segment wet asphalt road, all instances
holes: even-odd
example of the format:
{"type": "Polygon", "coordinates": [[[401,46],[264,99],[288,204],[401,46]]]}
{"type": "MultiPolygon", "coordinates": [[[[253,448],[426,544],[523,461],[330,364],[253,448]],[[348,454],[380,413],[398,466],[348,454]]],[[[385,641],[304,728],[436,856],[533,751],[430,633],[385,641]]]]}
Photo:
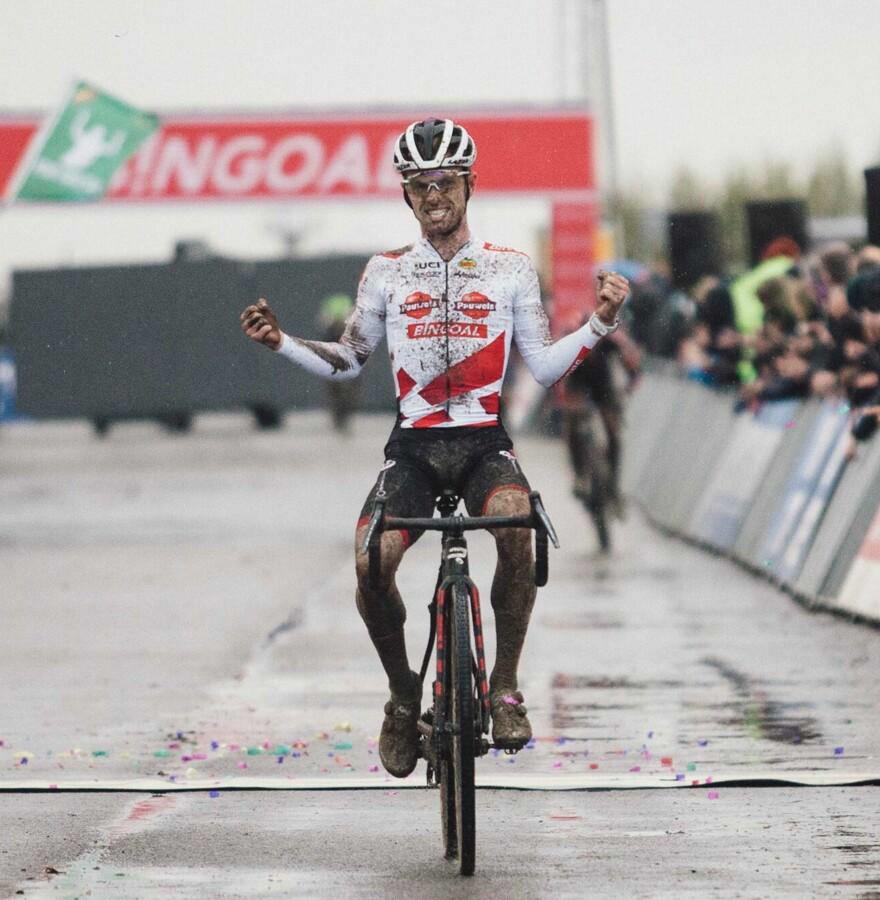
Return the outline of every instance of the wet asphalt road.
{"type": "MultiPolygon", "coordinates": [[[[810,612],[731,565],[656,534],[634,512],[616,533],[617,549],[610,560],[598,560],[584,515],[570,496],[562,447],[533,437],[516,442],[525,470],[542,493],[563,541],[536,610],[521,672],[537,742],[514,758],[488,757],[478,764],[483,784],[543,789],[523,791],[484,787],[479,794],[478,876],[463,888],[440,856],[435,794],[384,777],[374,751],[385,687],[352,601],[351,529],[378,466],[389,420],[363,417],[350,439],[334,440],[319,415],[292,416],[280,433],[255,433],[243,416],[204,416],[190,436],[170,436],[147,424],[122,425],[100,442],[82,424],[18,425],[0,430],[0,563],[5,621],[0,643],[0,863],[0,896],[226,897],[285,896],[438,896],[452,888],[468,896],[880,896],[880,849],[876,837],[880,791],[870,786],[752,787],[766,779],[836,784],[878,777],[880,632],[810,612]],[[158,786],[186,793],[64,793],[64,787],[158,786]],[[300,790],[236,792],[247,784],[300,790]],[[23,788],[56,786],[59,793],[15,793],[23,788]]],[[[408,602],[410,654],[420,657],[437,546],[425,538],[411,552],[399,582],[408,602]]],[[[493,563],[487,538],[471,541],[473,572],[487,597],[493,563]]]]}

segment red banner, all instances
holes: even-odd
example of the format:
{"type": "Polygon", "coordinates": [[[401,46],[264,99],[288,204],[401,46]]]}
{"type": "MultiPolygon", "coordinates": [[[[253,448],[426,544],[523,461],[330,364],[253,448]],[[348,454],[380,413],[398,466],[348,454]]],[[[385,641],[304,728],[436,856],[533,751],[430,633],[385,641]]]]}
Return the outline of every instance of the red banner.
{"type": "Polygon", "coordinates": [[[552,312],[552,322],[554,334],[564,334],[569,332],[583,323],[586,314],[595,308],[596,301],[593,274],[596,252],[595,248],[598,225],[598,213],[594,202],[558,202],[553,204],[551,242],[553,307],[552,312]]]}
{"type": "MultiPolygon", "coordinates": [[[[381,197],[398,193],[400,179],[390,163],[394,139],[419,115],[386,116],[266,117],[164,117],[162,129],[120,170],[105,201],[137,201],[381,197]]],[[[551,112],[547,113],[463,114],[459,117],[478,145],[478,190],[491,193],[522,192],[587,191],[594,187],[591,118],[583,113],[551,112]]],[[[39,122],[0,122],[0,192],[1,196],[39,122]]]]}

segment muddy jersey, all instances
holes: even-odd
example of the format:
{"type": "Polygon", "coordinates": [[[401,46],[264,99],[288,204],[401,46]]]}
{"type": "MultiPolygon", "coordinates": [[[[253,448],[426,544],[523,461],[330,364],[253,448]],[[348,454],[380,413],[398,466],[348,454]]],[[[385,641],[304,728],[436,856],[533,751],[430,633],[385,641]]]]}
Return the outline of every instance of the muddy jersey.
{"type": "Polygon", "coordinates": [[[284,335],[279,352],[318,375],[329,378],[354,378],[384,335],[386,337],[398,402],[401,428],[434,428],[494,425],[498,420],[500,392],[513,340],[534,377],[548,387],[575,368],[599,339],[588,324],[553,344],[540,296],[537,275],[527,254],[471,239],[447,263],[425,238],[408,247],[376,255],[368,262],[360,283],[356,305],[339,342],[315,342],[284,335]]]}

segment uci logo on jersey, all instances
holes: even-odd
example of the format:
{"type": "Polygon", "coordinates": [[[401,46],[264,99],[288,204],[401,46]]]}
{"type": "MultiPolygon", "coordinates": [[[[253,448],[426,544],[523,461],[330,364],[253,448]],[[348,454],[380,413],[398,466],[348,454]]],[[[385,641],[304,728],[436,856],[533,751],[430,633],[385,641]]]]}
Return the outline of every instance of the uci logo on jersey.
{"type": "Polygon", "coordinates": [[[441,263],[438,261],[427,261],[425,262],[421,262],[415,263],[415,270],[439,270],[441,267],[441,263]]]}
{"type": "Polygon", "coordinates": [[[424,292],[419,291],[409,294],[400,306],[400,312],[412,318],[420,319],[429,314],[432,309],[439,308],[440,302],[439,298],[435,298],[424,292]]]}

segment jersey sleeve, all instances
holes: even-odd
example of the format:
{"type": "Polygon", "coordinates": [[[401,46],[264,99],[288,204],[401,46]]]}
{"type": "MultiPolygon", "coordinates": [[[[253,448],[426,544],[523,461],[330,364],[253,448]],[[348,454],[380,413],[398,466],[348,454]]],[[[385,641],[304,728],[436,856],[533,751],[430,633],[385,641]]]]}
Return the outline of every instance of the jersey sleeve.
{"type": "Polygon", "coordinates": [[[343,333],[338,342],[311,341],[284,334],[278,352],[313,374],[332,380],[348,380],[357,377],[366,361],[379,343],[385,332],[385,299],[383,286],[384,282],[381,262],[374,256],[367,265],[360,281],[355,307],[348,319],[343,333]]]}
{"type": "Polygon", "coordinates": [[[601,338],[586,324],[577,330],[555,342],[551,338],[548,318],[541,302],[540,291],[537,274],[530,260],[526,259],[518,283],[514,303],[514,338],[525,363],[537,381],[545,387],[550,387],[578,367],[601,338]]]}

